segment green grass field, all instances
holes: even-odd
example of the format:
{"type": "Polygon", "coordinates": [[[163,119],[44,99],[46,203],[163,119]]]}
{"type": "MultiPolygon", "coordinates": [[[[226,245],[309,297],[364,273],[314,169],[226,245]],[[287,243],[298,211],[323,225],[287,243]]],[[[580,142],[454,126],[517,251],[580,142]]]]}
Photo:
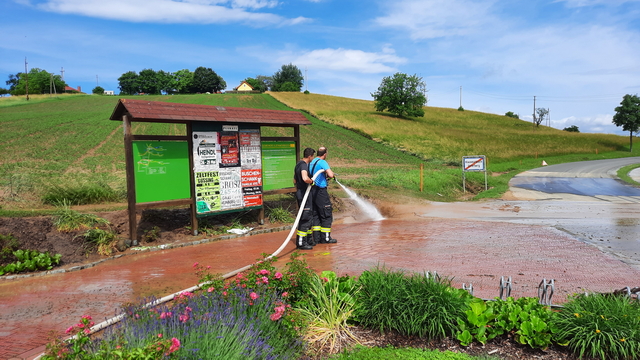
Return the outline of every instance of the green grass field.
{"type": "MultiPolygon", "coordinates": [[[[144,96],[144,100],[281,110],[302,109],[313,125],[301,128],[302,146],[317,148],[322,145],[329,148],[329,162],[341,182],[370,197],[398,202],[405,196],[430,200],[449,201],[460,199],[463,192],[460,164],[462,155],[488,155],[490,191],[479,193],[476,198],[500,196],[506,190],[509,179],[518,172],[537,167],[543,158],[550,164],[572,161],[621,157],[640,154],[637,145],[633,154],[628,153],[628,137],[611,135],[570,133],[544,127],[533,129],[529,123],[501,116],[468,111],[460,112],[453,109],[426,108],[426,117],[406,120],[373,111],[373,102],[321,95],[289,93],[273,93],[280,101],[268,94],[235,94],[156,96],[144,96]],[[420,192],[420,163],[425,165],[424,192],[420,192]],[[317,119],[307,113],[314,114],[323,121],[317,119]]],[[[61,189],[111,189],[118,194],[123,194],[125,187],[125,164],[121,122],[108,120],[119,98],[111,96],[65,95],[56,97],[34,97],[29,101],[16,97],[0,98],[0,210],[23,214],[35,209],[50,209],[53,205],[44,205],[43,197],[61,189]]],[[[181,135],[186,133],[185,125],[134,123],[133,134],[156,134],[181,135]]],[[[484,176],[476,173],[467,175],[471,190],[483,188],[484,176]]],[[[293,134],[291,129],[263,128],[263,136],[293,134]]]]}

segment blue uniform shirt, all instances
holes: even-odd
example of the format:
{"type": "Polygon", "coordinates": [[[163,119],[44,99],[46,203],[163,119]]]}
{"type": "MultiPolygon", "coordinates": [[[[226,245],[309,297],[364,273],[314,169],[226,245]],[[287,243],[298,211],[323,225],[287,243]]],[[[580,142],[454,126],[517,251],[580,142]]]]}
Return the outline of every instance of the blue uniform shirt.
{"type": "Polygon", "coordinates": [[[315,181],[315,185],[322,188],[326,188],[328,185],[326,176],[326,170],[331,169],[326,161],[316,157],[311,162],[309,165],[310,173],[311,178],[320,170],[324,168],[325,172],[319,174],[315,181]]]}

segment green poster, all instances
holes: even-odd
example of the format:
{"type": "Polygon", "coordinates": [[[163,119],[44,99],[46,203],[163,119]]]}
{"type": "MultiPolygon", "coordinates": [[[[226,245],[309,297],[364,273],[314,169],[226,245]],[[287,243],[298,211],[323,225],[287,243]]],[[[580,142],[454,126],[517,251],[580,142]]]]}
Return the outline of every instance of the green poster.
{"type": "Polygon", "coordinates": [[[136,195],[136,202],[140,203],[181,199],[187,199],[191,197],[190,190],[189,150],[187,142],[169,141],[133,141],[133,150],[134,172],[136,195]]]}
{"type": "Polygon", "coordinates": [[[293,174],[296,163],[296,151],[295,142],[291,141],[263,141],[262,146],[263,187],[263,191],[273,190],[293,187],[293,174]]]}

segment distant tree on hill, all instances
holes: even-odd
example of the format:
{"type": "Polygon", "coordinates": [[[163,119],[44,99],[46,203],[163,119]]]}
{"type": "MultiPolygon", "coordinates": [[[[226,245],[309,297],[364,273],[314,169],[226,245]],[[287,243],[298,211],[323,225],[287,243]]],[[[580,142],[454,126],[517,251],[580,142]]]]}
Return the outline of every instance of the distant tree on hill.
{"type": "Polygon", "coordinates": [[[161,93],[161,86],[158,80],[157,72],[152,69],[144,69],[139,72],[137,80],[138,88],[139,92],[147,94],[152,94],[156,95],[161,93]]]}
{"type": "Polygon", "coordinates": [[[266,91],[271,89],[273,85],[273,78],[270,76],[261,75],[257,75],[255,79],[263,83],[266,87],[266,91]]]}
{"type": "Polygon", "coordinates": [[[187,69],[182,69],[172,74],[173,80],[173,86],[176,92],[180,94],[188,94],[193,86],[193,79],[194,73],[187,69]]]}
{"type": "Polygon", "coordinates": [[[104,88],[100,86],[95,86],[97,87],[93,88],[92,93],[98,95],[103,95],[105,90],[104,89],[104,88]]]}
{"type": "Polygon", "coordinates": [[[274,73],[272,80],[271,91],[284,91],[299,92],[303,86],[303,82],[304,78],[301,71],[297,66],[290,63],[291,64],[286,65],[282,65],[281,69],[274,73]]]}
{"type": "Polygon", "coordinates": [[[140,92],[138,82],[138,74],[134,71],[129,71],[129,72],[122,74],[118,79],[119,84],[120,94],[127,95],[134,95],[140,92]]]}
{"type": "Polygon", "coordinates": [[[5,88],[0,88],[0,97],[4,96],[5,95],[10,94],[9,90],[5,88]]]}
{"type": "Polygon", "coordinates": [[[420,117],[425,115],[423,107],[427,102],[426,95],[426,86],[421,77],[414,75],[410,76],[403,73],[397,73],[392,76],[384,77],[379,87],[376,92],[371,94],[374,99],[376,111],[382,111],[386,110],[401,117],[408,116],[420,117]]]}
{"type": "Polygon", "coordinates": [[[622,126],[622,131],[629,131],[630,135],[630,152],[632,151],[633,139],[633,133],[636,132],[637,134],[640,129],[640,99],[637,94],[633,95],[628,94],[624,96],[622,101],[619,106],[615,108],[616,113],[613,117],[612,122],[618,127],[622,126]]]}
{"type": "Polygon", "coordinates": [[[173,94],[177,92],[176,87],[176,83],[174,74],[160,70],[156,72],[157,83],[161,93],[163,92],[167,94],[173,94]]]}
{"type": "Polygon", "coordinates": [[[519,115],[512,112],[513,111],[507,111],[509,112],[505,113],[505,116],[517,119],[519,119],[519,115]]]}
{"type": "MultiPolygon", "coordinates": [[[[28,88],[29,94],[36,94],[63,93],[67,84],[62,79],[60,75],[54,75],[44,70],[37,68],[32,68],[28,73],[28,88]]],[[[24,73],[19,73],[16,75],[10,75],[9,79],[6,83],[10,86],[10,93],[13,95],[26,95],[27,77],[24,73]]]]}
{"type": "Polygon", "coordinates": [[[191,92],[196,93],[205,93],[207,92],[216,93],[226,88],[226,82],[210,68],[198,67],[193,74],[193,80],[191,92]]]}
{"type": "Polygon", "coordinates": [[[534,116],[534,121],[537,127],[548,117],[549,113],[549,109],[541,108],[537,108],[536,111],[537,116],[538,117],[534,116]]]}
{"type": "Polygon", "coordinates": [[[268,90],[267,86],[264,82],[254,78],[246,78],[245,80],[248,84],[252,86],[255,91],[258,91],[263,92],[268,90]]]}
{"type": "Polygon", "coordinates": [[[579,133],[580,132],[578,126],[574,125],[567,127],[562,130],[564,131],[571,132],[575,132],[579,133]]]}

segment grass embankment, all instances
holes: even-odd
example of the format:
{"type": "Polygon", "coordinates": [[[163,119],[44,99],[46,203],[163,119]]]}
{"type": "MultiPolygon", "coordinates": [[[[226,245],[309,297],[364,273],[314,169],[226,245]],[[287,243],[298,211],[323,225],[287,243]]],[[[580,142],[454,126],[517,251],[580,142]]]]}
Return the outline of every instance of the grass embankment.
{"type": "MultiPolygon", "coordinates": [[[[508,181],[517,173],[541,166],[543,158],[549,165],[577,161],[616,158],[640,155],[638,145],[630,154],[628,137],[606,134],[571,133],[544,126],[534,127],[529,122],[503,116],[472,111],[457,111],[456,109],[425,107],[425,117],[403,119],[388,113],[375,112],[373,101],[351,99],[325,95],[282,92],[269,94],[292,108],[304,110],[324,121],[361,133],[377,142],[387,144],[402,151],[412,153],[426,161],[426,178],[425,191],[432,194],[439,193],[444,196],[428,197],[447,201],[462,194],[461,165],[462,156],[486,155],[488,160],[488,172],[493,175],[488,180],[489,190],[478,194],[475,198],[496,198],[508,190],[508,181]]],[[[482,173],[468,173],[473,188],[484,187],[484,178],[482,173]]],[[[636,137],[634,143],[640,142],[636,137]]]]}
{"type": "MultiPolygon", "coordinates": [[[[488,155],[490,191],[481,192],[477,197],[498,197],[508,189],[508,181],[515,173],[540,166],[541,159],[551,164],[573,161],[612,158],[629,156],[627,137],[611,135],[570,133],[545,127],[533,129],[529,123],[506,117],[469,111],[460,112],[452,109],[426,108],[425,118],[403,119],[373,111],[373,102],[314,94],[272,93],[279,101],[267,94],[243,95],[239,94],[129,97],[144,100],[282,110],[291,110],[285,103],[294,108],[303,109],[325,121],[320,121],[307,114],[313,125],[301,128],[302,147],[318,147],[322,145],[329,147],[329,161],[341,182],[363,194],[380,199],[397,199],[405,196],[429,200],[448,201],[459,199],[463,193],[460,164],[462,155],[488,155]],[[420,162],[425,164],[424,191],[420,192],[420,162]]],[[[18,97],[0,99],[0,127],[0,211],[6,217],[13,211],[24,216],[34,209],[53,209],[42,200],[57,192],[78,192],[103,202],[123,197],[125,189],[125,166],[121,122],[108,120],[120,96],[63,95],[57,97],[39,96],[27,101],[18,97]]],[[[133,134],[181,135],[186,133],[185,125],[169,124],[134,123],[133,134]]],[[[472,191],[483,188],[484,178],[482,173],[467,173],[467,179],[472,191]]],[[[263,136],[293,134],[289,128],[263,128],[263,136]]],[[[633,156],[640,154],[639,146],[635,146],[633,156]]]]}

